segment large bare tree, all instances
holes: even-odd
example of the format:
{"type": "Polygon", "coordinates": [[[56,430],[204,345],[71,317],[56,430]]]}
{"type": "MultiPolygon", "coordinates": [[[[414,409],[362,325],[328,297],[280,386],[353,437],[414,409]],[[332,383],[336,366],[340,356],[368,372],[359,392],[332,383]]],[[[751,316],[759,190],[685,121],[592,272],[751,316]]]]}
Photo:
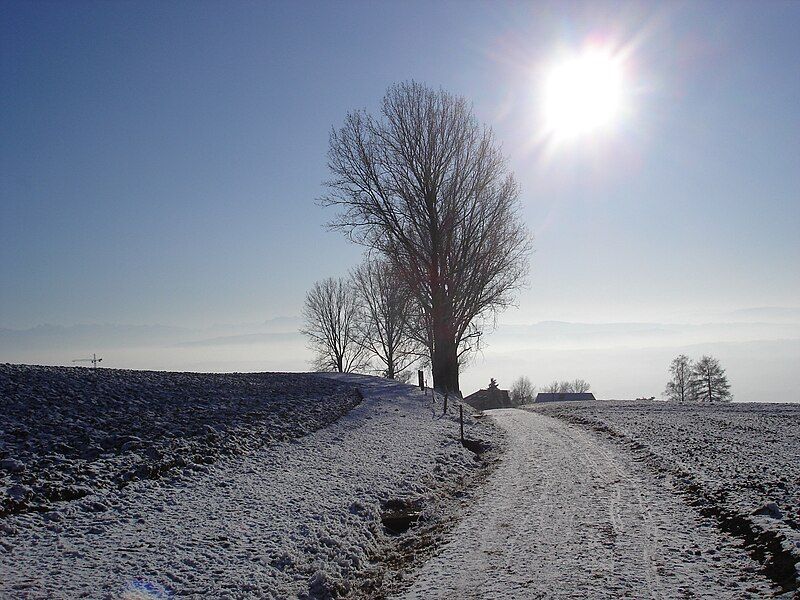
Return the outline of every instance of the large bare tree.
{"type": "Polygon", "coordinates": [[[521,285],[528,270],[531,236],[519,218],[519,189],[489,128],[478,123],[465,99],[412,82],[390,86],[375,117],[362,110],[349,113],[342,128],[331,132],[328,164],[332,175],[323,204],[341,209],[332,226],[343,229],[352,240],[383,253],[402,276],[426,318],[430,334],[434,387],[446,392],[459,393],[459,350],[468,336],[476,335],[474,326],[480,319],[513,303],[513,292],[521,285]]]}
{"type": "Polygon", "coordinates": [[[361,370],[367,366],[368,358],[357,323],[358,313],[358,301],[355,290],[348,280],[340,278],[328,278],[314,284],[306,296],[302,314],[304,321],[304,328],[300,331],[308,338],[310,348],[316,353],[312,365],[317,371],[351,372],[361,370]]]}
{"type": "Polygon", "coordinates": [[[414,300],[408,288],[388,261],[377,259],[366,259],[352,274],[353,282],[360,302],[359,325],[361,329],[361,338],[369,353],[375,357],[380,364],[383,375],[394,380],[420,359],[421,345],[415,338],[413,312],[410,307],[414,300]]]}

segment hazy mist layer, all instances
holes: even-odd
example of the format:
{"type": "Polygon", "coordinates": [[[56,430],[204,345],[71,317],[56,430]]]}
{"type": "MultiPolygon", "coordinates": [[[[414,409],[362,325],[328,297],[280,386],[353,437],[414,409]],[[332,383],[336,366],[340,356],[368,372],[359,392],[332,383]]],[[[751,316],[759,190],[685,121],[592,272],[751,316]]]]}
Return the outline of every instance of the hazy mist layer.
{"type": "MultiPolygon", "coordinates": [[[[524,374],[540,387],[555,379],[586,378],[599,398],[660,397],[666,383],[669,360],[681,352],[695,359],[707,353],[719,358],[730,379],[735,401],[756,402],[800,402],[795,373],[800,362],[800,309],[768,308],[741,310],[718,316],[718,321],[687,323],[581,323],[550,321],[528,324],[501,323],[495,331],[487,334],[485,350],[474,359],[461,376],[461,389],[466,394],[485,386],[492,376],[504,387],[509,387],[515,378],[524,374]]],[[[286,316],[260,323],[216,326],[204,329],[157,326],[106,325],[42,326],[25,330],[0,329],[0,362],[71,365],[73,359],[89,357],[94,352],[103,357],[103,367],[185,371],[308,371],[311,356],[299,331],[300,320],[286,316]]]]}

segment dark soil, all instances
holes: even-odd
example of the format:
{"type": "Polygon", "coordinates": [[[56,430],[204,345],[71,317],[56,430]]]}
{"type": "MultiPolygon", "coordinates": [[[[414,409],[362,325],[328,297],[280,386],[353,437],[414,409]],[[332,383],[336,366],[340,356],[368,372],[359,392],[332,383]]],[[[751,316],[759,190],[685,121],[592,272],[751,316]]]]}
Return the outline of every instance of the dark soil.
{"type": "Polygon", "coordinates": [[[221,457],[235,455],[278,442],[296,438],[330,424],[360,402],[362,397],[349,385],[307,374],[252,373],[240,374],[182,373],[15,365],[0,364],[0,517],[11,514],[48,511],[52,502],[75,501],[103,488],[123,488],[135,481],[182,473],[201,472],[221,457]]]}

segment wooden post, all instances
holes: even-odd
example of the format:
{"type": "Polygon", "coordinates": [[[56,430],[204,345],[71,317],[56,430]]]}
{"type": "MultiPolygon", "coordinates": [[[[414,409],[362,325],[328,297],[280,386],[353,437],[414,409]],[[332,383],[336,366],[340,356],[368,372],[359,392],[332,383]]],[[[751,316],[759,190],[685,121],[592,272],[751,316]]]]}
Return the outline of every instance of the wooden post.
{"type": "Polygon", "coordinates": [[[464,441],[464,433],[463,412],[463,405],[459,404],[460,412],[460,437],[462,445],[463,445],[464,441]]]}
{"type": "Polygon", "coordinates": [[[448,393],[449,392],[445,391],[444,396],[444,403],[443,414],[447,414],[448,402],[448,393]]]}
{"type": "Polygon", "coordinates": [[[419,387],[423,392],[425,387],[424,382],[424,377],[423,370],[418,370],[418,377],[419,387]]]}

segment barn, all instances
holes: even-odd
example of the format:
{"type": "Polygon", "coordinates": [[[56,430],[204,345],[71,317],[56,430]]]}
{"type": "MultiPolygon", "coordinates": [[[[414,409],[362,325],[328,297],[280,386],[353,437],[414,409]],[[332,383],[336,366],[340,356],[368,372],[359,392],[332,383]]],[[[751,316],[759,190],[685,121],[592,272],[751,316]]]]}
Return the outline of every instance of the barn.
{"type": "Polygon", "coordinates": [[[478,410],[488,410],[498,408],[509,408],[513,407],[508,390],[503,390],[498,388],[496,381],[492,379],[488,388],[479,390],[463,399],[463,402],[478,410]]]}
{"type": "Polygon", "coordinates": [[[595,400],[593,393],[589,392],[583,393],[538,393],[535,400],[536,403],[547,402],[576,401],[591,401],[595,400]]]}

